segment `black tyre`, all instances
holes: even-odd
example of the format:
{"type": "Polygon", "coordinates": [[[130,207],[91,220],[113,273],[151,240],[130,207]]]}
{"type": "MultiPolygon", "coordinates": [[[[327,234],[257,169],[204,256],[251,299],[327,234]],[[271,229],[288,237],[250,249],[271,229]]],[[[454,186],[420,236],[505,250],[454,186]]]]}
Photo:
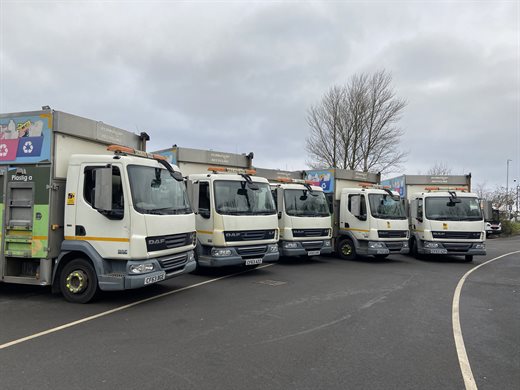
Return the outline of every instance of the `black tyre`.
{"type": "Polygon", "coordinates": [[[473,260],[473,255],[465,255],[464,260],[464,262],[472,262],[473,260]]]}
{"type": "Polygon", "coordinates": [[[423,258],[422,257],[419,253],[418,251],[418,247],[417,240],[416,239],[412,239],[411,251],[410,252],[414,258],[419,259],[423,258]]]}
{"type": "Polygon", "coordinates": [[[342,259],[347,260],[352,260],[356,258],[356,250],[354,244],[352,240],[348,238],[346,238],[338,242],[337,252],[342,259]]]}
{"type": "Polygon", "coordinates": [[[75,259],[66,264],[63,268],[60,275],[60,288],[63,295],[66,300],[73,303],[86,303],[92,300],[98,291],[98,282],[95,270],[89,261],[79,258],[81,259],[75,259]]]}

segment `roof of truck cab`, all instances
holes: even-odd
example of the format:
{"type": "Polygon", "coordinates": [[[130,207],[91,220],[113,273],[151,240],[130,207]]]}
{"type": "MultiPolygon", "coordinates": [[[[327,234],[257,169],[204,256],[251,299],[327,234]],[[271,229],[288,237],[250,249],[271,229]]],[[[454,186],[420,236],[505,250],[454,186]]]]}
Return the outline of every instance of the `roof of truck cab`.
{"type": "MultiPolygon", "coordinates": [[[[158,161],[154,159],[135,156],[127,155],[118,155],[117,157],[113,154],[74,154],[70,156],[69,165],[79,165],[84,163],[88,164],[95,163],[116,163],[121,162],[128,165],[131,164],[147,166],[154,167],[163,167],[158,161]]],[[[179,171],[178,166],[172,165],[173,169],[179,171]]]]}
{"type": "MultiPolygon", "coordinates": [[[[417,197],[421,195],[423,195],[426,197],[449,197],[451,196],[449,192],[447,191],[422,191],[412,194],[411,193],[412,197],[417,197]]],[[[479,198],[478,197],[478,195],[474,193],[469,192],[455,191],[454,191],[457,197],[479,198]]]]}
{"type": "MultiPolygon", "coordinates": [[[[270,185],[272,187],[279,187],[285,189],[290,189],[301,190],[306,189],[305,185],[300,183],[287,183],[271,182],[270,185]]],[[[323,191],[322,187],[314,185],[311,185],[312,190],[315,191],[319,192],[323,192],[323,191]]]]}
{"type": "MultiPolygon", "coordinates": [[[[188,180],[192,181],[196,180],[200,180],[209,179],[215,181],[244,181],[244,177],[239,174],[232,174],[210,173],[204,174],[192,174],[187,176],[188,180]]],[[[268,184],[268,180],[262,177],[252,175],[248,177],[250,177],[253,182],[264,183],[268,184]]]]}
{"type": "MultiPolygon", "coordinates": [[[[357,188],[344,188],[340,191],[343,193],[347,193],[346,192],[350,193],[369,194],[384,194],[388,195],[388,192],[382,189],[378,188],[366,188],[361,187],[357,188]]],[[[399,196],[399,193],[395,191],[391,191],[393,195],[399,196]]]]}

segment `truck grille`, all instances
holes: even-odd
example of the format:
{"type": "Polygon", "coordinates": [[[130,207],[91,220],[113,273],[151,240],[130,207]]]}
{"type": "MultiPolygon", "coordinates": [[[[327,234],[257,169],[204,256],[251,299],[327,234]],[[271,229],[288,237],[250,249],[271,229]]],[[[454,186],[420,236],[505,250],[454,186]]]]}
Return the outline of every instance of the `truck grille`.
{"type": "Polygon", "coordinates": [[[321,241],[305,241],[301,242],[302,245],[307,251],[312,250],[320,250],[322,247],[323,241],[319,240],[321,241]]]}
{"type": "Polygon", "coordinates": [[[293,238],[294,237],[315,237],[328,236],[329,229],[292,229],[293,238]]]}
{"type": "Polygon", "coordinates": [[[249,230],[247,231],[225,231],[224,234],[225,239],[227,242],[246,241],[264,240],[269,239],[274,239],[275,235],[275,230],[249,230]]]}
{"type": "Polygon", "coordinates": [[[238,254],[244,259],[252,258],[263,257],[267,250],[267,245],[263,245],[261,246],[239,247],[236,248],[238,254]]]}
{"type": "Polygon", "coordinates": [[[434,238],[455,239],[480,239],[482,233],[478,232],[467,232],[445,231],[432,231],[432,235],[434,238]]]}
{"type": "Polygon", "coordinates": [[[146,240],[147,248],[148,252],[176,248],[188,245],[192,245],[194,241],[195,232],[191,232],[189,233],[184,233],[171,235],[159,236],[147,237],[146,240]]]}
{"type": "Polygon", "coordinates": [[[472,244],[460,243],[443,243],[443,245],[448,251],[449,252],[467,252],[472,246],[472,244]]]}
{"type": "Polygon", "coordinates": [[[186,253],[182,254],[159,259],[159,262],[161,266],[167,273],[179,268],[183,267],[187,262],[188,257],[186,253]]]}
{"type": "Polygon", "coordinates": [[[402,249],[403,243],[404,242],[386,242],[385,240],[385,244],[390,251],[399,251],[402,249]]]}
{"type": "Polygon", "coordinates": [[[381,238],[406,238],[407,236],[407,231],[405,230],[378,230],[378,237],[381,238]]]}

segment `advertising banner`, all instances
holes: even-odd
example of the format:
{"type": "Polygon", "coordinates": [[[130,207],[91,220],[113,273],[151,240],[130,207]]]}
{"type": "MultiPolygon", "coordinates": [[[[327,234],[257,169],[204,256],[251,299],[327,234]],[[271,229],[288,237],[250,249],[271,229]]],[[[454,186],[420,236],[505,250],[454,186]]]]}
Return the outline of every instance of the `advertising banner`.
{"type": "Polygon", "coordinates": [[[321,186],[321,187],[325,193],[334,193],[334,175],[332,170],[314,170],[312,171],[307,171],[305,180],[311,180],[315,185],[321,186]]]}

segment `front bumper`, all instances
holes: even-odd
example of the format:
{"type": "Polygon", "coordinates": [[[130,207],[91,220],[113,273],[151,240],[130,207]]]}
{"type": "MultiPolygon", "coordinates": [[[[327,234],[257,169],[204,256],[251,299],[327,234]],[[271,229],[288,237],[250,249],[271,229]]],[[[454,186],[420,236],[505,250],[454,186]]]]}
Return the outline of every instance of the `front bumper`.
{"type": "Polygon", "coordinates": [[[261,259],[261,263],[274,262],[278,260],[280,255],[279,251],[271,252],[268,249],[269,246],[274,244],[265,244],[263,245],[258,245],[234,247],[224,247],[220,249],[230,250],[231,254],[228,256],[219,256],[203,255],[199,254],[198,259],[198,265],[204,267],[222,267],[240,265],[246,265],[246,260],[261,259]]]}
{"type": "Polygon", "coordinates": [[[196,263],[193,250],[183,253],[171,255],[153,259],[148,259],[139,261],[133,260],[126,262],[126,272],[114,272],[98,276],[98,280],[100,289],[106,291],[113,291],[139,288],[178,276],[183,274],[192,272],[196,267],[196,263]],[[144,263],[154,264],[154,271],[140,274],[134,274],[129,271],[130,267],[134,265],[139,265],[144,263]]]}
{"type": "Polygon", "coordinates": [[[456,242],[441,242],[435,241],[434,243],[438,245],[438,247],[428,247],[428,242],[423,243],[422,248],[420,246],[417,251],[421,254],[432,255],[486,255],[485,243],[481,242],[476,243],[456,242]],[[474,247],[476,246],[485,246],[483,247],[474,247]]]}
{"type": "Polygon", "coordinates": [[[409,252],[408,240],[403,240],[401,241],[369,241],[364,245],[360,246],[360,248],[356,251],[361,255],[370,255],[374,256],[378,255],[401,254],[408,254],[409,252]]]}
{"type": "Polygon", "coordinates": [[[324,240],[316,240],[314,241],[279,241],[279,249],[281,256],[286,256],[290,257],[299,256],[315,256],[327,254],[332,254],[332,247],[329,240],[325,240],[329,242],[329,246],[324,246],[325,242],[324,240]],[[292,247],[287,248],[287,245],[291,245],[292,247]]]}

